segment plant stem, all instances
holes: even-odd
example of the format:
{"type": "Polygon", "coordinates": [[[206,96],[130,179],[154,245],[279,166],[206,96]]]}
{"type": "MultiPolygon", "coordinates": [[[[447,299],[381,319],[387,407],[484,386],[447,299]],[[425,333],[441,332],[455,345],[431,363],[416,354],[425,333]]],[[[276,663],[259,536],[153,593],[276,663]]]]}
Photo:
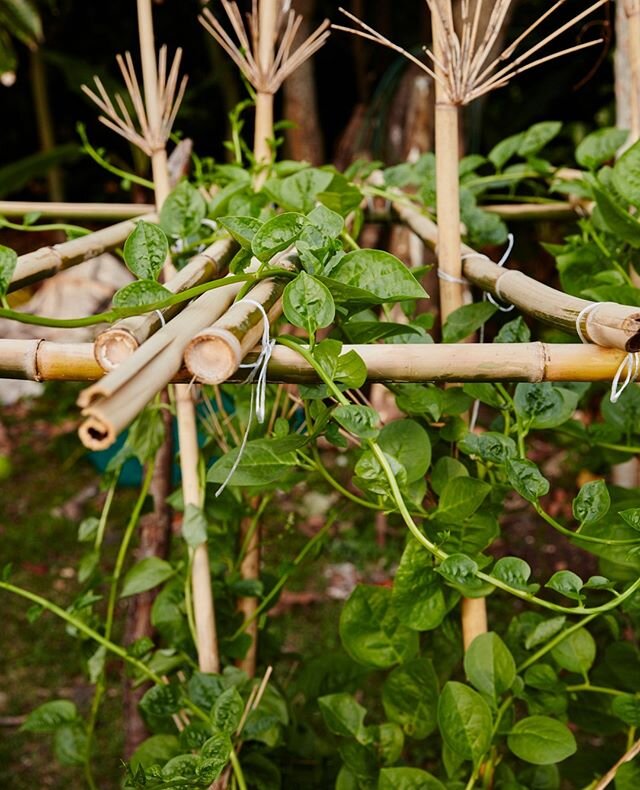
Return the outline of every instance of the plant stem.
{"type": "Polygon", "coordinates": [[[612,546],[617,545],[635,545],[640,544],[640,535],[637,539],[611,540],[584,535],[581,533],[575,532],[565,527],[558,522],[549,514],[545,511],[539,502],[534,502],[533,506],[536,511],[543,519],[548,524],[561,534],[577,539],[584,542],[608,545],[612,546]]]}
{"type": "Polygon", "coordinates": [[[596,618],[599,614],[595,613],[588,616],[570,626],[566,629],[555,636],[536,652],[517,667],[517,672],[520,673],[536,662],[569,636],[585,626],[590,622],[596,618]]]}

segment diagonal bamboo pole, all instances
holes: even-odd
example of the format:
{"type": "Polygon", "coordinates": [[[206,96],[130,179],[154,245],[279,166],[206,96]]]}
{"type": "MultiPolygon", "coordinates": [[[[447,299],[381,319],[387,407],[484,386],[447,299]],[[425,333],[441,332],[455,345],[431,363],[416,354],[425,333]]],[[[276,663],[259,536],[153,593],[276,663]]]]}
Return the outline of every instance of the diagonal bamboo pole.
{"type": "MultiPolygon", "coordinates": [[[[361,357],[367,368],[369,381],[391,383],[527,381],[531,382],[552,381],[611,382],[627,354],[622,350],[590,345],[531,342],[520,344],[454,345],[392,344],[344,345],[343,354],[353,350],[361,357]]],[[[93,343],[60,343],[35,339],[1,339],[0,344],[0,377],[39,381],[96,381],[98,385],[107,378],[95,359],[93,343]]],[[[268,380],[272,382],[295,383],[316,383],[318,379],[312,368],[295,351],[276,345],[268,365],[268,380]]],[[[191,380],[192,376],[180,363],[172,381],[183,382],[191,380]]],[[[259,351],[253,349],[244,360],[249,363],[256,361],[259,351]]],[[[244,373],[233,376],[234,381],[245,379],[244,373]]]]}
{"type": "MultiPolygon", "coordinates": [[[[32,252],[19,256],[9,289],[12,292],[32,283],[53,275],[58,272],[120,246],[135,228],[137,219],[130,219],[99,230],[82,237],[50,246],[46,246],[32,252]]],[[[156,214],[148,214],[137,218],[150,222],[157,223],[158,219],[156,214]]]]}

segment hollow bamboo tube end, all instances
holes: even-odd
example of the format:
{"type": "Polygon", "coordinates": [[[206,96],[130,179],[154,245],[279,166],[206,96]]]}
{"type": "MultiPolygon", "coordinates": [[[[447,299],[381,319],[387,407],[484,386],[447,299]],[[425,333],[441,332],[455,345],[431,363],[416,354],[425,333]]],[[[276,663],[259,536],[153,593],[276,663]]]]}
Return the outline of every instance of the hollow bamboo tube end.
{"type": "Polygon", "coordinates": [[[127,329],[112,328],[100,334],[95,341],[94,351],[96,360],[102,369],[106,372],[113,370],[122,362],[133,354],[138,348],[139,344],[135,337],[127,329]]]}
{"type": "Polygon", "coordinates": [[[116,437],[112,426],[95,415],[90,415],[80,426],[78,430],[78,434],[82,444],[90,450],[97,451],[106,449],[112,445],[116,437]]]}
{"type": "Polygon", "coordinates": [[[192,340],[185,352],[184,360],[188,370],[200,382],[211,385],[223,383],[236,371],[242,359],[242,349],[239,341],[230,331],[223,329],[214,329],[202,332],[192,340]]]}

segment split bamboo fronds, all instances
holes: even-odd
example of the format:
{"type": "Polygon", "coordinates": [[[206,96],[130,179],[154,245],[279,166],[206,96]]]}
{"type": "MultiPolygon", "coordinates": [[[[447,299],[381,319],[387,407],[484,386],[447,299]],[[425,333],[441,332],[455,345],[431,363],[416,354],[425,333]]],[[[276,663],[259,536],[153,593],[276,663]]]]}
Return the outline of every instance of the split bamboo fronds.
{"type": "Polygon", "coordinates": [[[153,336],[115,369],[94,385],[80,393],[78,401],[87,420],[80,426],[79,433],[82,442],[90,449],[104,449],[110,446],[122,430],[127,427],[147,403],[171,381],[181,368],[184,350],[194,335],[224,313],[240,290],[240,284],[235,283],[206,293],[194,301],[179,315],[153,336]]]}
{"type": "MultiPolygon", "coordinates": [[[[132,354],[145,341],[160,328],[163,322],[167,322],[185,307],[185,302],[161,310],[162,318],[155,312],[122,320],[104,331],[96,338],[95,347],[96,358],[102,369],[107,372],[116,368],[121,362],[132,354]]],[[[219,278],[226,272],[229,263],[239,246],[231,238],[216,241],[201,253],[194,257],[185,267],[166,283],[165,287],[173,293],[179,293],[202,283],[219,278]]]]}
{"type": "MultiPolygon", "coordinates": [[[[576,322],[581,313],[590,305],[595,305],[582,317],[580,329],[587,340],[598,345],[633,352],[640,351],[640,308],[610,303],[595,303],[565,294],[541,283],[519,271],[501,268],[487,258],[470,247],[463,245],[464,260],[463,271],[464,277],[475,285],[514,305],[526,313],[566,331],[577,334],[576,322]]],[[[393,203],[395,212],[429,247],[436,248],[438,233],[436,224],[417,210],[398,203],[393,203]]]]}
{"type": "MultiPolygon", "coordinates": [[[[9,288],[10,293],[32,283],[53,275],[60,271],[109,251],[122,244],[135,228],[137,220],[126,220],[82,237],[51,246],[46,246],[19,257],[9,288]]],[[[158,217],[154,213],[138,217],[148,222],[157,223],[158,217]]]]}
{"type": "Polygon", "coordinates": [[[146,214],[152,213],[155,209],[153,204],[104,203],[78,203],[56,202],[18,201],[0,201],[0,216],[9,217],[21,217],[31,213],[37,213],[43,217],[53,217],[63,219],[73,219],[77,218],[121,220],[134,218],[146,214]]]}
{"type": "Polygon", "coordinates": [[[198,381],[208,384],[220,384],[234,375],[245,356],[256,344],[263,332],[264,317],[262,312],[253,302],[261,304],[271,323],[282,313],[282,302],[281,297],[286,283],[276,278],[270,278],[260,282],[251,290],[246,298],[237,302],[214,324],[198,333],[191,341],[185,350],[185,363],[188,370],[198,381]]]}
{"type": "MultiPolygon", "coordinates": [[[[392,344],[344,345],[343,354],[354,349],[367,366],[369,381],[396,383],[525,381],[530,382],[552,381],[611,382],[626,356],[625,351],[591,345],[569,344],[549,344],[534,342],[521,344],[452,345],[392,344]]],[[[0,340],[0,377],[41,381],[94,381],[104,375],[94,358],[93,343],[63,344],[39,340],[0,340]]],[[[276,345],[268,365],[268,380],[274,382],[305,384],[318,382],[316,371],[293,350],[276,345]]],[[[171,381],[182,382],[190,380],[191,375],[180,364],[171,381]]],[[[249,363],[256,361],[260,350],[252,350],[244,360],[249,363]]],[[[237,381],[245,375],[232,377],[237,381]]],[[[153,341],[146,341],[143,349],[153,341]]]]}

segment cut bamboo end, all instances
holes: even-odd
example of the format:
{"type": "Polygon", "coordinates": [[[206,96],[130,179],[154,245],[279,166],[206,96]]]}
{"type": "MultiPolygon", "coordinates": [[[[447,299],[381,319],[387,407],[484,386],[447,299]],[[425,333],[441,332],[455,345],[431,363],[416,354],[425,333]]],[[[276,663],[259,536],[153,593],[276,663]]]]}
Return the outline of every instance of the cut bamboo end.
{"type": "Polygon", "coordinates": [[[93,451],[98,451],[106,449],[112,445],[116,438],[116,435],[112,425],[102,419],[98,416],[89,416],[81,425],[78,430],[78,433],[83,445],[93,451]]]}
{"type": "Polygon", "coordinates": [[[108,330],[97,337],[94,348],[96,361],[100,365],[101,369],[107,372],[113,370],[125,360],[133,354],[139,346],[138,341],[128,329],[114,327],[108,330]]]}
{"type": "Polygon", "coordinates": [[[242,361],[242,346],[238,339],[229,330],[212,328],[199,334],[186,349],[185,356],[185,363],[190,373],[203,383],[213,385],[222,383],[232,376],[238,368],[242,361]]]}

